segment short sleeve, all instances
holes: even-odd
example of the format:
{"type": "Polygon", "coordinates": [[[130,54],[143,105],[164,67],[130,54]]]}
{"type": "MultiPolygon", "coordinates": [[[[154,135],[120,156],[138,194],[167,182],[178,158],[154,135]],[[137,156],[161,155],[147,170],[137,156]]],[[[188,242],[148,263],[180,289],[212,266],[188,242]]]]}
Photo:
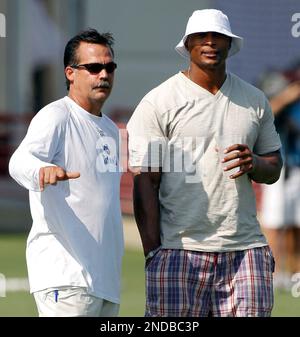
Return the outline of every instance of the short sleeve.
{"type": "Polygon", "coordinates": [[[257,139],[254,146],[254,152],[261,155],[279,150],[281,147],[281,141],[274,124],[274,117],[268,100],[264,96],[264,106],[260,118],[260,125],[257,139]]]}
{"type": "Polygon", "coordinates": [[[165,127],[163,126],[155,108],[150,102],[143,100],[137,107],[127,125],[127,129],[129,138],[128,146],[129,150],[129,165],[132,167],[150,167],[155,168],[162,167],[164,158],[165,151],[167,144],[167,139],[165,135],[165,127]]]}

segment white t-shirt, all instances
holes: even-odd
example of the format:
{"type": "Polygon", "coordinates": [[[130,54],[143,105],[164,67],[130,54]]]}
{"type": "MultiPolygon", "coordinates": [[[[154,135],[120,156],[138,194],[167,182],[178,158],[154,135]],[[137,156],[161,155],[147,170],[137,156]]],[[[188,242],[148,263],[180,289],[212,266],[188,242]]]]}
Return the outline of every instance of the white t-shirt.
{"type": "Polygon", "coordinates": [[[223,174],[222,167],[216,147],[221,134],[234,135],[237,143],[246,144],[257,154],[263,154],[278,150],[281,146],[280,140],[273,123],[273,116],[267,100],[262,92],[229,72],[220,90],[214,95],[187,78],[183,73],[179,72],[146,95],[135,110],[127,126],[129,137],[129,155],[130,165],[134,167],[163,167],[160,188],[160,220],[162,247],[169,248],[220,252],[225,251],[242,250],[266,245],[266,241],[261,231],[256,215],[256,204],[251,182],[247,175],[234,180],[230,179],[223,174]]]}
{"type": "Polygon", "coordinates": [[[121,171],[119,167],[119,132],[114,123],[107,116],[97,117],[87,112],[67,96],[44,107],[32,120],[26,136],[10,160],[9,168],[11,176],[20,184],[29,190],[30,206],[33,222],[27,242],[26,254],[31,292],[61,286],[85,286],[90,294],[119,304],[121,269],[121,263],[124,246],[119,194],[121,171]],[[38,178],[40,167],[58,165],[67,171],[80,172],[80,178],[57,182],[56,186],[48,185],[41,193],[38,178]]]}

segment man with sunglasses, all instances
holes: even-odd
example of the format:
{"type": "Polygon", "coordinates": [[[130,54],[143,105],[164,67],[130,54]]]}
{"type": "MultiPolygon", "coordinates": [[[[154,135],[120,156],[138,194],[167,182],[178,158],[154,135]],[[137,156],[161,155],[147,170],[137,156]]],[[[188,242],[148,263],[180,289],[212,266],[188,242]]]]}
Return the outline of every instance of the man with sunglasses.
{"type": "Polygon", "coordinates": [[[239,51],[242,45],[242,38],[232,33],[227,16],[215,9],[196,10],[189,19],[185,34],[175,49],[190,62],[188,68],[173,76],[145,96],[135,110],[128,124],[130,165],[135,169],[134,186],[135,216],[139,229],[146,258],[146,316],[270,316],[273,304],[272,273],[274,266],[273,257],[257,221],[255,199],[251,181],[273,184],[279,177],[282,164],[279,151],[281,144],[274,126],[272,112],[263,93],[226,70],[226,59],[239,51]]]}
{"type": "Polygon", "coordinates": [[[11,176],[20,184],[29,190],[30,202],[33,224],[27,242],[26,254],[30,286],[30,290],[34,295],[40,316],[117,316],[119,308],[121,260],[123,253],[123,236],[119,192],[120,178],[119,159],[119,132],[115,124],[102,113],[103,105],[110,94],[113,86],[114,72],[117,66],[114,61],[113,38],[110,33],[100,34],[93,28],[80,33],[71,39],[65,47],[64,62],[68,96],[47,105],[32,120],[26,136],[11,158],[9,168],[11,176]]]}

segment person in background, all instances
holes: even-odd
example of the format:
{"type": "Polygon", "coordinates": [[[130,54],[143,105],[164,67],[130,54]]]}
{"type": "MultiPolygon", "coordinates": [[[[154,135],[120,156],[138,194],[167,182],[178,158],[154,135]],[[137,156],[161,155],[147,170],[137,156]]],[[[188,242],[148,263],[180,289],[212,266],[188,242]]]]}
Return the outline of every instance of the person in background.
{"type": "Polygon", "coordinates": [[[292,275],[300,271],[300,157],[300,64],[298,63],[285,71],[270,71],[266,73],[260,81],[259,85],[269,98],[275,119],[275,124],[282,140],[284,160],[285,164],[280,179],[272,186],[264,185],[262,189],[261,210],[261,220],[264,231],[272,249],[276,260],[276,267],[274,275],[274,288],[290,290],[292,283],[292,275]]]}
{"type": "Polygon", "coordinates": [[[28,238],[26,251],[30,288],[34,296],[40,316],[117,316],[119,309],[121,264],[124,246],[119,194],[120,188],[120,172],[118,158],[119,131],[115,124],[103,114],[103,106],[112,90],[116,65],[114,61],[113,38],[110,33],[101,34],[92,28],[81,32],[70,40],[65,47],[64,62],[68,96],[51,103],[40,110],[31,122],[25,138],[10,159],[9,168],[10,175],[20,184],[29,190],[30,206],[33,222],[28,238]]]}
{"type": "Polygon", "coordinates": [[[226,70],[226,59],[239,51],[242,46],[242,38],[232,33],[228,17],[218,9],[196,10],[189,19],[184,36],[176,47],[179,54],[189,60],[188,69],[179,72],[148,93],[137,106],[128,124],[130,165],[134,173],[134,208],[136,221],[139,229],[146,259],[146,316],[270,316],[273,305],[272,275],[274,266],[273,256],[262,233],[256,215],[256,203],[251,181],[272,184],[279,178],[282,164],[280,152],[281,143],[274,126],[272,113],[264,93],[226,70]]]}

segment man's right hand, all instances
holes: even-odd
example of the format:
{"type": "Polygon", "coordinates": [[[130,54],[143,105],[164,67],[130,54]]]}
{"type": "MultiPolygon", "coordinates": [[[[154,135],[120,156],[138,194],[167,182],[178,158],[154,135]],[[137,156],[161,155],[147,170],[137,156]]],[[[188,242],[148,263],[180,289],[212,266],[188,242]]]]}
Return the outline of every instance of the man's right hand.
{"type": "Polygon", "coordinates": [[[63,168],[56,166],[48,166],[40,168],[39,173],[39,185],[42,192],[47,184],[54,185],[58,182],[56,181],[61,181],[71,179],[75,179],[81,176],[79,172],[66,172],[63,168]]]}

